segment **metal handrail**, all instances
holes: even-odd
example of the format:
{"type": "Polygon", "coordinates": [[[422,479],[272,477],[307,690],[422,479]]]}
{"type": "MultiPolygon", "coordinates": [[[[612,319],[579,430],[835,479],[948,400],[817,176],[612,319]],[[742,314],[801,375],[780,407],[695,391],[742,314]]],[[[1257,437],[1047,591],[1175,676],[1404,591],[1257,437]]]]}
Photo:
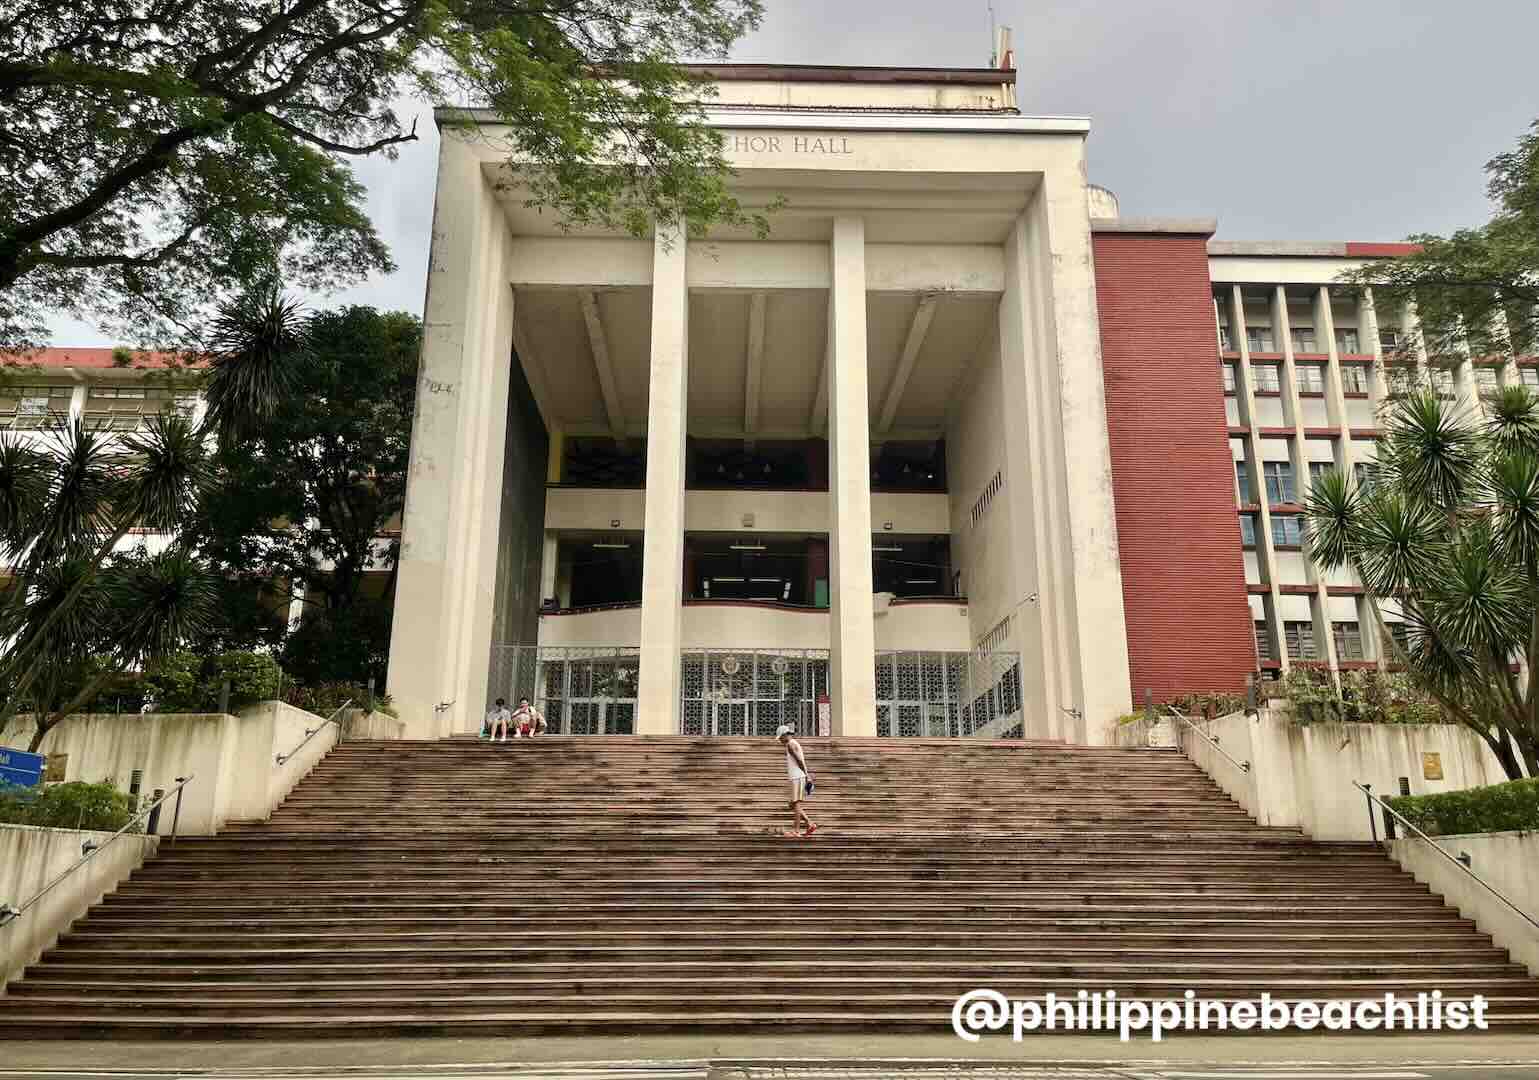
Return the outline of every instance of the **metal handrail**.
{"type": "Polygon", "coordinates": [[[1249,774],[1251,770],[1251,765],[1249,761],[1242,762],[1235,758],[1222,748],[1217,740],[1201,729],[1189,718],[1177,710],[1168,707],[1165,711],[1168,716],[1179,720],[1187,725],[1199,736],[1205,740],[1222,756],[1242,771],[1249,774]]]}
{"type": "Polygon", "coordinates": [[[353,704],[353,699],[349,699],[340,706],[316,728],[307,728],[304,739],[286,754],[279,753],[275,757],[277,765],[282,765],[296,755],[312,738],[329,724],[337,723],[340,734],[341,726],[336,719],[339,714],[353,704]]]}
{"type": "Polygon", "coordinates": [[[189,776],[184,778],[177,778],[176,786],[166,792],[157,800],[140,811],[104,842],[98,845],[90,845],[88,850],[73,864],[51,880],[40,890],[18,908],[0,907],[0,927],[18,918],[65,879],[100,853],[142,819],[154,813],[174,795],[178,798],[177,813],[173,820],[171,837],[175,840],[176,823],[179,819],[180,797],[182,791],[195,777],[189,776]]]}
{"type": "MultiPolygon", "coordinates": [[[[1452,863],[1523,919],[1536,930],[1539,930],[1539,921],[1521,908],[1497,889],[1478,875],[1460,859],[1451,854],[1387,803],[1372,793],[1367,786],[1353,780],[1353,785],[1364,794],[1371,804],[1376,804],[1402,824],[1417,837],[1426,842],[1445,859],[1452,863]]],[[[1373,821],[1370,805],[1370,821],[1372,827],[1373,821]]]]}

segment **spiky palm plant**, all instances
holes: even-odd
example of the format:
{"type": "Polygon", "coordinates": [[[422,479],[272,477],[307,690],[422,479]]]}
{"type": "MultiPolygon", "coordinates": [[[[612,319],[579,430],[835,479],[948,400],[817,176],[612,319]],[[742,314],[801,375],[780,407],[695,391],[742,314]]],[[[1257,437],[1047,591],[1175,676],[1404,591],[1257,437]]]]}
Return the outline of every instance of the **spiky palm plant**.
{"type": "Polygon", "coordinates": [[[1495,398],[1484,421],[1462,404],[1422,391],[1398,403],[1387,418],[1373,485],[1361,490],[1335,469],[1313,482],[1306,506],[1308,551],[1321,566],[1356,570],[1380,633],[1395,657],[1446,712],[1482,736],[1513,779],[1521,777],[1520,757],[1531,775],[1539,775],[1539,578],[1539,399],[1521,387],[1510,387],[1495,398]],[[1399,607],[1408,631],[1404,649],[1384,632],[1383,607],[1387,602],[1399,607]]]}
{"type": "Polygon", "coordinates": [[[296,384],[298,366],[307,358],[306,324],[299,301],[284,295],[280,284],[274,283],[243,295],[221,309],[213,325],[210,340],[210,369],[205,391],[206,417],[226,445],[249,433],[255,423],[272,415],[296,384]]]}

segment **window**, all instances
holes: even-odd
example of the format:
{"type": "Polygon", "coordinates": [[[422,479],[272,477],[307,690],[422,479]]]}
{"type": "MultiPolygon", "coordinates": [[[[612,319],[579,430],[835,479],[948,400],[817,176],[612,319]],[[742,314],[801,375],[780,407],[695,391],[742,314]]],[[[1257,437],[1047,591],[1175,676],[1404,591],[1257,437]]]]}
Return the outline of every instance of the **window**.
{"type": "Polygon", "coordinates": [[[1284,630],[1287,652],[1290,659],[1299,660],[1314,660],[1317,656],[1315,646],[1313,623],[1308,621],[1289,621],[1284,623],[1284,630]]]}
{"type": "Polygon", "coordinates": [[[1278,659],[1273,654],[1271,639],[1267,623],[1263,620],[1255,620],[1254,626],[1256,650],[1259,659],[1266,661],[1278,659]]]}
{"type": "Polygon", "coordinates": [[[1248,548],[1254,548],[1256,545],[1255,520],[1252,514],[1242,514],[1239,519],[1242,538],[1242,546],[1248,548]]]}
{"type": "Polygon", "coordinates": [[[1227,394],[1232,394],[1236,393],[1237,385],[1237,379],[1235,365],[1229,362],[1226,362],[1221,365],[1224,392],[1227,394]]]}
{"type": "Polygon", "coordinates": [[[1366,395],[1369,391],[1368,381],[1369,371],[1367,365],[1359,364],[1346,364],[1341,366],[1341,371],[1344,394],[1361,394],[1366,395]]]}
{"type": "Polygon", "coordinates": [[[88,390],[84,421],[87,427],[94,430],[131,431],[139,429],[146,417],[173,410],[185,417],[191,417],[198,404],[198,396],[195,391],[173,390],[161,387],[125,386],[95,386],[88,390]]]}
{"type": "Polygon", "coordinates": [[[1272,353],[1276,352],[1275,342],[1271,328],[1248,327],[1246,333],[1249,352],[1272,353]]]}
{"type": "Polygon", "coordinates": [[[1364,659],[1359,623],[1353,622],[1334,622],[1332,627],[1334,645],[1338,661],[1359,661],[1364,659]]]}
{"type": "Polygon", "coordinates": [[[1338,353],[1346,355],[1361,355],[1359,336],[1356,328],[1341,328],[1336,330],[1335,335],[1338,353]]]}
{"type": "Polygon", "coordinates": [[[1253,365],[1252,370],[1256,392],[1261,393],[1277,393],[1281,389],[1277,364],[1263,363],[1253,365]]]}
{"type": "Polygon", "coordinates": [[[1387,372],[1390,394],[1397,396],[1404,396],[1411,393],[1416,387],[1416,371],[1413,365],[1405,364],[1394,364],[1387,367],[1387,372]]]}
{"type": "Polygon", "coordinates": [[[1280,547],[1300,547],[1302,543],[1302,535],[1301,518],[1296,515],[1287,515],[1277,514],[1271,516],[1271,525],[1272,537],[1274,545],[1280,547]]]}
{"type": "Polygon", "coordinates": [[[1310,481],[1312,487],[1320,482],[1326,472],[1336,469],[1335,462],[1315,461],[1309,462],[1310,481]]]}
{"type": "Polygon", "coordinates": [[[1454,377],[1452,371],[1446,368],[1434,367],[1429,369],[1431,386],[1440,398],[1449,399],[1454,398],[1454,377]]]}
{"type": "Polygon", "coordinates": [[[1309,327],[1296,327],[1291,329],[1291,339],[1294,353],[1314,354],[1319,352],[1314,328],[1309,327]]]}
{"type": "Polygon", "coordinates": [[[1273,504],[1296,502],[1296,496],[1292,463],[1273,461],[1263,462],[1263,473],[1268,501],[1273,504]]]}
{"type": "Polygon", "coordinates": [[[1380,329],[1379,334],[1380,349],[1385,353],[1392,353],[1398,351],[1405,347],[1405,342],[1398,330],[1390,329],[1380,329]]]}
{"type": "Polygon", "coordinates": [[[20,385],[0,387],[0,428],[25,429],[38,429],[66,416],[70,409],[72,388],[68,386],[20,385]]]}
{"type": "Polygon", "coordinates": [[[1357,462],[1354,466],[1354,479],[1358,490],[1365,493],[1371,490],[1374,482],[1374,467],[1373,463],[1357,462]]]}
{"type": "Polygon", "coordinates": [[[1236,459],[1235,468],[1240,503],[1248,503],[1250,499],[1250,491],[1247,461],[1236,459]]]}
{"type": "Polygon", "coordinates": [[[1319,364],[1308,363],[1295,365],[1296,386],[1299,393],[1312,394],[1324,394],[1323,366],[1319,364]]]}
{"type": "Polygon", "coordinates": [[[1520,381],[1523,386],[1533,389],[1539,389],[1539,367],[1527,366],[1519,368],[1520,381]]]}
{"type": "Polygon", "coordinates": [[[1474,368],[1475,379],[1478,391],[1482,394],[1490,394],[1495,393],[1500,390],[1499,372],[1495,367],[1478,366],[1474,368]]]}

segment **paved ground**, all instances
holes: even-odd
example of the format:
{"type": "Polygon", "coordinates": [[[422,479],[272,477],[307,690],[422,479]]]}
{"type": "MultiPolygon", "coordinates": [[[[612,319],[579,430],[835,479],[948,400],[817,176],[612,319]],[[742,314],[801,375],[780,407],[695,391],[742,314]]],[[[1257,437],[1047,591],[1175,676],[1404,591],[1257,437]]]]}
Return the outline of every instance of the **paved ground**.
{"type": "Polygon", "coordinates": [[[1539,1035],[1341,1037],[1173,1038],[1159,1044],[1066,1036],[1035,1038],[1019,1043],[987,1039],[967,1047],[953,1037],[851,1036],[451,1039],[128,1043],[16,1041],[0,1044],[0,1077],[47,1077],[51,1080],[104,1080],[137,1077],[249,1080],[316,1080],[332,1076],[363,1080],[489,1080],[495,1078],[574,1080],[1521,1080],[1539,1080],[1539,1035]]]}

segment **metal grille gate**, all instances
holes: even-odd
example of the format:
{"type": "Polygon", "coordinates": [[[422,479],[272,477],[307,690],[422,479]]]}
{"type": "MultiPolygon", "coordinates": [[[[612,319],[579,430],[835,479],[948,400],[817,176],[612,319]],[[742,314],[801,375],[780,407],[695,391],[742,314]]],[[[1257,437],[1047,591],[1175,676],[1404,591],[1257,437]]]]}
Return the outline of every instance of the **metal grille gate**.
{"type": "Polygon", "coordinates": [[[817,729],[816,698],[828,688],[828,650],[765,649],[688,651],[682,655],[680,729],[682,735],[772,735],[781,723],[789,724],[799,735],[813,735],[817,729]]]}
{"type": "Polygon", "coordinates": [[[1018,652],[890,651],[876,654],[877,736],[928,737],[1022,738],[1024,733],[1018,652]]]}
{"type": "Polygon", "coordinates": [[[499,645],[493,647],[488,698],[504,697],[511,705],[526,696],[546,717],[550,734],[634,734],[639,670],[639,647],[543,647],[519,645],[499,645]]]}

